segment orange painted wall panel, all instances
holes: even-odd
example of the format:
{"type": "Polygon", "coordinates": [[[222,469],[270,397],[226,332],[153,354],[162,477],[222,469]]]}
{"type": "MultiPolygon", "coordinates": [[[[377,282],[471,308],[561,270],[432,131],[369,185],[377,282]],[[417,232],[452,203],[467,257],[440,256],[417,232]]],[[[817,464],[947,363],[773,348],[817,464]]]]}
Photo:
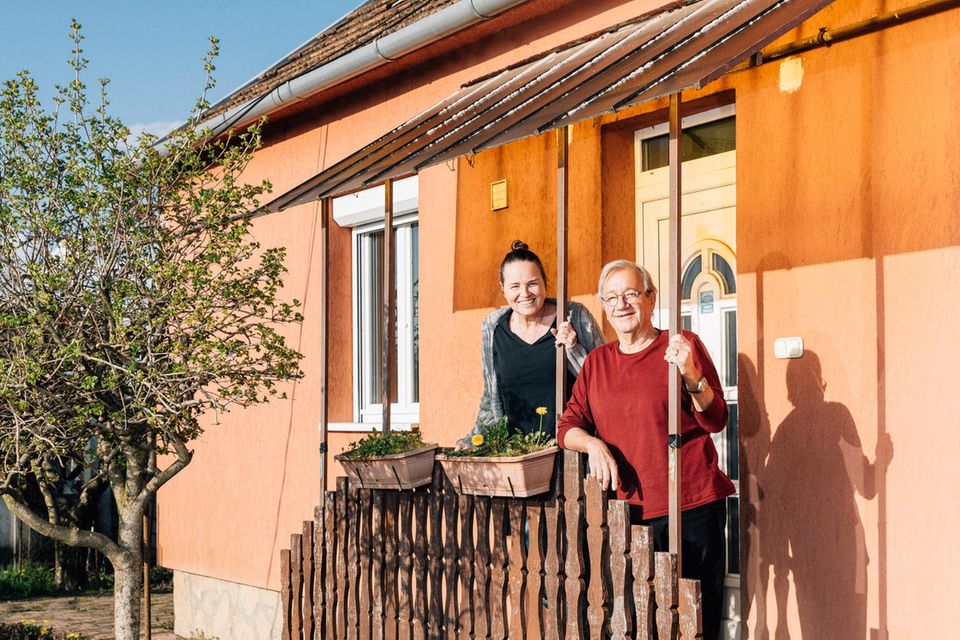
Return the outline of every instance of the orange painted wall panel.
{"type": "MultiPolygon", "coordinates": [[[[738,248],[741,372],[740,380],[743,516],[744,613],[750,636],[869,638],[882,631],[895,638],[938,637],[960,579],[956,575],[957,553],[948,533],[960,526],[960,510],[944,489],[960,483],[956,430],[960,422],[936,391],[937,371],[952,370],[959,344],[951,321],[960,311],[960,297],[954,277],[960,242],[960,98],[959,12],[951,11],[737,76],[738,248]],[[773,359],[774,339],[802,335],[808,353],[800,360],[773,359]],[[878,464],[878,443],[892,442],[892,462],[878,464]],[[798,66],[803,79],[793,91],[780,81],[798,66]]],[[[893,7],[887,3],[837,2],[816,23],[836,27],[893,7]]]]}

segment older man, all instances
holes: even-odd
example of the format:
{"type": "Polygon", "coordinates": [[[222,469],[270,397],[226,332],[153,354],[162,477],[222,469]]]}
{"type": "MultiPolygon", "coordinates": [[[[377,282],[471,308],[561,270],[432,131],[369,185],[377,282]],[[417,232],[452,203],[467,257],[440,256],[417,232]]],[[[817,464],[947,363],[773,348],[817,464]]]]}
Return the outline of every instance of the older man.
{"type": "Polygon", "coordinates": [[[668,378],[671,364],[676,364],[682,377],[681,424],[681,457],[682,563],[684,576],[702,581],[704,639],[719,638],[725,561],[724,530],[726,515],[725,498],[736,491],[732,483],[719,469],[717,452],[709,435],[726,427],[727,409],[717,372],[702,342],[694,333],[685,331],[671,339],[651,323],[657,292],[648,271],[633,262],[622,260],[604,266],[597,289],[608,319],[618,338],[589,353],[558,426],[557,439],[561,447],[589,454],[590,475],[630,504],[632,521],[653,526],[656,550],[665,550],[668,545],[668,378]]]}

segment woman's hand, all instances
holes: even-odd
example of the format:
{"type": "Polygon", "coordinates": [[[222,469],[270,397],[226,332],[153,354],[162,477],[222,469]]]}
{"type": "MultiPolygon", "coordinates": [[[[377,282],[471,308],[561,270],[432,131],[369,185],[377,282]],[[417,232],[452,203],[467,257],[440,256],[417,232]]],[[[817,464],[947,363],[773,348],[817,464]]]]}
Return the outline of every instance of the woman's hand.
{"type": "Polygon", "coordinates": [[[613,490],[617,489],[619,485],[619,480],[617,464],[605,442],[593,436],[586,444],[590,474],[600,485],[601,489],[605,491],[609,488],[613,490]]]}
{"type": "Polygon", "coordinates": [[[569,321],[565,321],[560,323],[557,329],[551,329],[550,331],[556,338],[555,343],[557,347],[564,346],[569,349],[577,344],[577,335],[572,325],[569,321]]]}
{"type": "Polygon", "coordinates": [[[696,367],[693,361],[691,344],[683,335],[678,333],[671,337],[664,356],[664,360],[671,364],[677,365],[679,372],[685,379],[692,378],[697,382],[702,374],[696,367]]]}

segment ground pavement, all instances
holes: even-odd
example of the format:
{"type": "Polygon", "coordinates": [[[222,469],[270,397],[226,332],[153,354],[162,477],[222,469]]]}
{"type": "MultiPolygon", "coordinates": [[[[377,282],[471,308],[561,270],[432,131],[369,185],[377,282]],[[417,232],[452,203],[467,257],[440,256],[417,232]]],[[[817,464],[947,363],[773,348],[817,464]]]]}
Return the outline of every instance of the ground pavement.
{"type": "MultiPolygon", "coordinates": [[[[86,640],[110,640],[114,639],[113,628],[113,596],[109,595],[91,595],[69,596],[0,602],[0,622],[15,623],[25,620],[47,621],[56,632],[72,632],[81,633],[86,640]]],[[[173,593],[152,594],[151,600],[152,640],[176,640],[173,628],[173,593]]]]}

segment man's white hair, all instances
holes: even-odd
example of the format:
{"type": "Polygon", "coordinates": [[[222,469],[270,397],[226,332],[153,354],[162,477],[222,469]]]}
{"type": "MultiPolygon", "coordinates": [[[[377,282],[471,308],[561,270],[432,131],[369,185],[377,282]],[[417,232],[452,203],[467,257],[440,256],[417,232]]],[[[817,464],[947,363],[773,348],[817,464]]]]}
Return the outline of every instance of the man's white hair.
{"type": "Polygon", "coordinates": [[[607,263],[603,268],[600,275],[598,285],[598,297],[603,298],[603,288],[606,281],[612,273],[622,270],[633,270],[640,276],[644,289],[643,293],[658,292],[650,274],[642,265],[626,259],[619,259],[607,263]]]}

